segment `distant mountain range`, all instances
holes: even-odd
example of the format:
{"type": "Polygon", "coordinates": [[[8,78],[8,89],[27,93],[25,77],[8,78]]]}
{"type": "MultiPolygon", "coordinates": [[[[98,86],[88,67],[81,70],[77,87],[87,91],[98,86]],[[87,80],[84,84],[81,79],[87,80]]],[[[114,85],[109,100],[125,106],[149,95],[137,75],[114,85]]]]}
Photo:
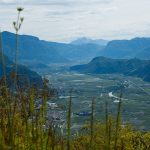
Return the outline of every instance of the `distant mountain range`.
{"type": "Polygon", "coordinates": [[[92,61],[87,64],[74,66],[70,68],[73,71],[77,71],[81,73],[99,74],[123,74],[129,76],[133,76],[142,78],[145,81],[149,81],[150,83],[150,60],[131,59],[111,59],[103,57],[97,57],[92,60],[92,61]]]}
{"type": "Polygon", "coordinates": [[[71,42],[71,44],[76,45],[81,45],[90,44],[94,44],[102,46],[106,46],[108,42],[107,40],[100,39],[94,40],[84,37],[82,38],[78,38],[78,39],[71,42]]]}
{"type": "MultiPolygon", "coordinates": [[[[99,52],[105,47],[103,46],[92,43],[90,43],[79,45],[61,43],[51,42],[45,41],[33,36],[25,35],[19,35],[19,59],[22,61],[30,61],[34,62],[47,64],[52,63],[62,63],[72,61],[76,61],[89,60],[93,58],[94,57],[98,56],[99,52]]],[[[5,53],[12,61],[14,57],[15,47],[15,34],[8,32],[6,32],[6,31],[2,33],[4,50],[5,53]]]]}
{"type": "Polygon", "coordinates": [[[103,56],[111,58],[133,58],[135,57],[143,59],[150,59],[150,38],[133,38],[135,39],[127,40],[116,40],[110,41],[107,45],[99,54],[101,56],[103,56]]]}
{"type": "MultiPolygon", "coordinates": [[[[32,64],[44,64],[57,63],[82,62],[87,62],[94,58],[95,57],[102,56],[110,58],[128,59],[135,58],[146,59],[150,59],[150,38],[136,38],[129,40],[114,40],[109,42],[105,40],[94,40],[86,38],[80,38],[68,44],[64,43],[51,42],[42,40],[36,37],[27,35],[19,35],[19,58],[20,62],[32,64]]],[[[14,59],[15,47],[15,34],[8,32],[4,32],[2,33],[3,41],[4,51],[7,56],[9,57],[11,61],[14,59]]]]}

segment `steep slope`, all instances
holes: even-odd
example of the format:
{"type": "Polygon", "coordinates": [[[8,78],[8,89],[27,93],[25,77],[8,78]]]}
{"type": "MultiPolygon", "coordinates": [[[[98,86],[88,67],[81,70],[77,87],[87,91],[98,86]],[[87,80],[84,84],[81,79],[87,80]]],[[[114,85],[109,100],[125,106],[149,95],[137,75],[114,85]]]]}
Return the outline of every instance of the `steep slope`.
{"type": "MultiPolygon", "coordinates": [[[[53,49],[49,48],[49,46],[47,46],[46,42],[39,40],[37,37],[25,35],[19,35],[19,59],[21,60],[25,60],[39,62],[49,63],[52,62],[66,62],[67,60],[58,54],[58,52],[53,49]]],[[[15,36],[13,33],[7,32],[3,32],[2,34],[4,50],[5,53],[12,61],[14,57],[15,47],[15,36]]]]}
{"type": "Polygon", "coordinates": [[[83,73],[100,74],[112,74],[116,73],[118,74],[122,74],[126,75],[139,77],[146,81],[150,81],[150,60],[131,59],[110,59],[103,57],[96,57],[98,58],[94,58],[90,63],[84,65],[80,65],[74,66],[70,68],[71,70],[76,71],[83,73]]]}
{"type": "MultiPolygon", "coordinates": [[[[18,74],[18,80],[19,84],[23,86],[26,86],[30,83],[30,86],[34,85],[34,86],[38,87],[42,87],[43,82],[41,76],[39,75],[35,72],[30,70],[26,67],[22,65],[18,65],[18,71],[17,76],[18,74]],[[29,83],[27,83],[28,81],[29,83]]],[[[13,77],[12,79],[11,74],[14,70],[14,63],[13,65],[12,61],[9,60],[8,57],[4,56],[5,64],[4,68],[5,68],[7,79],[9,85],[10,87],[13,83],[13,77]]],[[[3,75],[3,68],[2,63],[2,59],[0,56],[0,77],[4,76],[3,75]]]]}

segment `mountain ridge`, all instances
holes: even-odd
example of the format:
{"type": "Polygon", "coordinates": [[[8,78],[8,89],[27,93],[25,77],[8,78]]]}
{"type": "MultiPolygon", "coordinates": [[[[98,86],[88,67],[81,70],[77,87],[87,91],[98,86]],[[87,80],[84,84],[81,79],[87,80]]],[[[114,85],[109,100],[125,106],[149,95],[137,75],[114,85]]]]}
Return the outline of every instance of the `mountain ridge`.
{"type": "Polygon", "coordinates": [[[82,73],[100,74],[122,74],[128,76],[140,77],[141,78],[145,81],[146,81],[150,82],[150,60],[143,60],[135,58],[133,59],[112,59],[104,57],[97,57],[95,58],[87,64],[72,66],[70,69],[70,70],[75,71],[82,73]]]}
{"type": "MultiPolygon", "coordinates": [[[[104,49],[99,53],[101,57],[102,56],[112,58],[133,58],[138,56],[138,53],[143,53],[143,52],[146,48],[150,47],[150,38],[144,38],[146,37],[139,38],[135,37],[137,38],[134,38],[130,40],[114,40],[110,41],[104,49]]],[[[144,59],[144,57],[140,56],[138,58],[144,59]]]]}

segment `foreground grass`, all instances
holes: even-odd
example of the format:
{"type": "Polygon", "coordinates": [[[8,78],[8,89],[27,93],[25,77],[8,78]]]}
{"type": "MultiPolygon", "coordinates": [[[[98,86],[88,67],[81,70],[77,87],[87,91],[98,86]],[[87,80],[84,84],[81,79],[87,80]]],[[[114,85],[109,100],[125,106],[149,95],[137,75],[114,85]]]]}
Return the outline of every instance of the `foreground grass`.
{"type": "Polygon", "coordinates": [[[36,94],[36,93],[33,87],[28,92],[22,92],[18,87],[18,92],[14,95],[9,89],[4,86],[0,86],[0,149],[3,150],[57,150],[64,150],[68,149],[77,150],[150,150],[150,132],[145,133],[138,131],[134,131],[131,127],[123,125],[121,122],[121,114],[120,116],[121,103],[119,103],[118,108],[118,112],[116,118],[112,119],[112,117],[107,114],[108,109],[106,103],[106,121],[102,123],[94,122],[94,101],[92,101],[91,107],[92,111],[91,118],[91,123],[84,126],[81,130],[79,135],[74,137],[70,138],[71,134],[71,116],[70,118],[71,110],[71,99],[70,97],[68,108],[68,123],[69,121],[68,130],[68,138],[61,136],[61,134],[55,131],[52,122],[48,122],[46,118],[46,107],[47,95],[46,90],[43,89],[42,95],[40,96],[36,94]],[[42,100],[41,106],[39,108],[35,108],[35,101],[39,96],[42,100]]]}

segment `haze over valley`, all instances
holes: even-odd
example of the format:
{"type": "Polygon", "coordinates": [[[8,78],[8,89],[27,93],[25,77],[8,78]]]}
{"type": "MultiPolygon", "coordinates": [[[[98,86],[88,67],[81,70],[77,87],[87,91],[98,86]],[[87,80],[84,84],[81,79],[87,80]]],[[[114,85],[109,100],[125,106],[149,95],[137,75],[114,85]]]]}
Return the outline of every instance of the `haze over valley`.
{"type": "MultiPolygon", "coordinates": [[[[96,102],[102,106],[105,104],[105,100],[108,99],[112,103],[111,110],[115,109],[118,98],[115,96],[119,96],[121,86],[124,86],[123,95],[124,101],[123,100],[125,114],[123,116],[125,122],[132,122],[138,128],[144,130],[149,130],[149,119],[145,118],[141,120],[139,113],[141,111],[141,115],[145,113],[149,113],[149,103],[148,99],[150,95],[150,63],[149,56],[150,38],[136,38],[129,40],[118,40],[108,41],[100,39],[101,40],[94,40],[86,38],[80,38],[70,43],[61,43],[41,40],[37,37],[29,35],[19,35],[19,63],[39,73],[43,77],[49,78],[50,84],[58,91],[58,97],[53,101],[60,105],[65,105],[69,92],[73,88],[73,101],[74,105],[73,109],[74,113],[84,112],[90,112],[89,106],[88,106],[93,96],[96,98],[96,102]],[[86,106],[77,109],[77,108],[80,103],[86,106]],[[135,118],[139,121],[130,121],[135,118]],[[138,105],[140,100],[142,107],[138,105]],[[132,105],[134,105],[135,110],[132,109],[132,105]],[[128,108],[130,104],[131,109],[128,108]],[[127,114],[133,114],[133,116],[127,114]]],[[[3,32],[2,34],[5,54],[9,58],[6,62],[10,63],[13,59],[13,49],[15,49],[15,34],[8,32],[3,32]]],[[[96,111],[104,111],[104,110],[96,107],[96,111]]],[[[97,117],[101,120],[104,116],[102,115],[97,117]]],[[[74,115],[74,122],[82,117],[77,119],[74,115]]],[[[83,122],[78,126],[82,126],[83,122]]]]}

